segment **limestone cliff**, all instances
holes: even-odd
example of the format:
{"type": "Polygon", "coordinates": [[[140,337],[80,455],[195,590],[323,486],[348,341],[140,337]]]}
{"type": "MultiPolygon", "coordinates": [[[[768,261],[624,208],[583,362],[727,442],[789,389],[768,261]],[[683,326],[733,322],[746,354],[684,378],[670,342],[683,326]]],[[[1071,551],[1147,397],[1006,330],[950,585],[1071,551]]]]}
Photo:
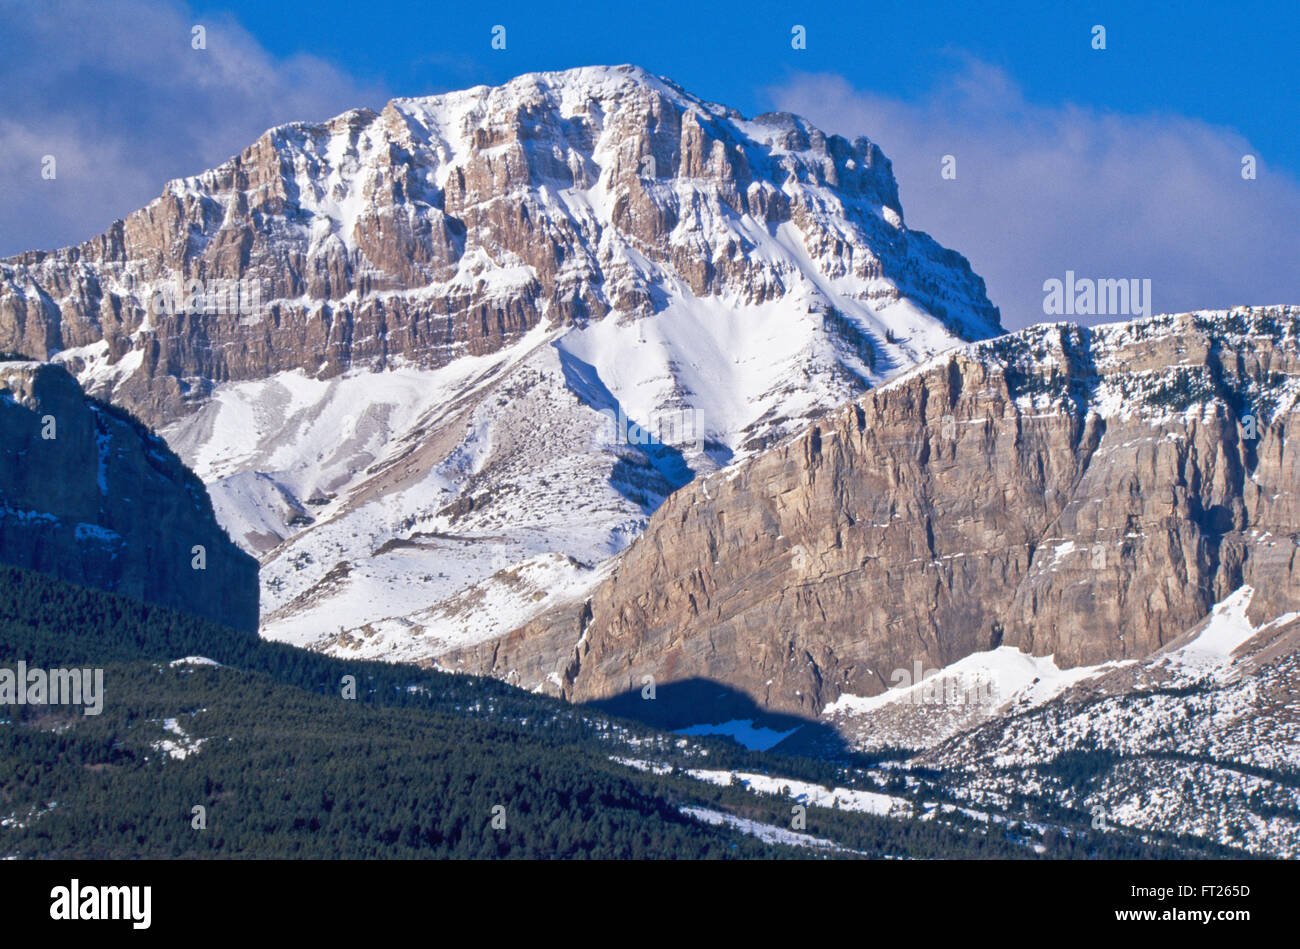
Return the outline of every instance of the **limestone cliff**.
{"type": "Polygon", "coordinates": [[[675,293],[698,297],[723,295],[753,306],[786,297],[812,270],[877,310],[906,299],[939,333],[974,340],[999,330],[999,317],[964,258],[905,226],[890,163],[874,143],[824,134],[792,114],[770,114],[746,121],[737,111],[701,101],[665,80],[628,66],[525,75],[503,86],[391,102],[380,112],[357,109],[320,124],[295,123],[270,130],[242,153],[211,171],[169,183],[160,198],[80,246],[0,260],[0,347],[47,359],[59,352],[95,395],[108,395],[159,428],[202,402],[215,384],[298,369],[326,378],[350,367],[441,366],[459,357],[494,352],[542,322],[560,327],[616,314],[622,319],[653,314],[675,293]],[[763,245],[789,228],[798,253],[775,255],[763,245]]]}
{"type": "Polygon", "coordinates": [[[725,683],[767,708],[815,716],[842,694],[870,696],[890,687],[893,670],[948,665],[972,653],[1008,644],[1068,666],[1147,656],[1199,622],[1218,601],[1245,582],[1256,589],[1250,618],[1261,624],[1300,606],[1300,469],[1290,432],[1300,412],[1300,307],[1277,307],[1159,317],[1102,327],[1044,326],[954,350],[876,390],[754,459],[695,482],[670,497],[594,593],[486,645],[444,656],[444,665],[503,676],[583,701],[639,690],[646,674],[660,683],[699,678],[725,683]]]}

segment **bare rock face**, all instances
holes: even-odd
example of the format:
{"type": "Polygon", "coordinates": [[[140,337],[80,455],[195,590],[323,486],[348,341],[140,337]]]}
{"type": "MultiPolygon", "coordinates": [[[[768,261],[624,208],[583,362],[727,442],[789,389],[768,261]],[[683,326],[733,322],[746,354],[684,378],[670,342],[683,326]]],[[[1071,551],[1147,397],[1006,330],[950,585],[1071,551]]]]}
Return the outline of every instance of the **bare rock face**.
{"type": "Polygon", "coordinates": [[[238,156],[204,174],[170,183],[160,198],[81,246],[0,260],[0,347],[45,360],[57,353],[96,395],[108,395],[160,428],[203,401],[214,385],[297,369],[325,379],[350,367],[441,366],[460,356],[495,352],[544,320],[556,326],[653,314],[668,294],[721,295],[753,305],[785,296],[800,266],[755,251],[761,241],[793,240],[823,278],[846,285],[863,304],[882,308],[905,298],[962,340],[987,337],[999,331],[998,314],[964,259],[905,227],[889,162],[874,143],[825,135],[792,115],[769,115],[747,120],[632,66],[526,75],[504,86],[391,102],[380,112],[356,110],[319,125],[293,124],[271,130],[238,156]]]}
{"type": "Polygon", "coordinates": [[[256,630],[258,614],[257,563],[229,540],[216,521],[204,486],[157,437],[124,411],[86,398],[75,381],[61,366],[22,360],[0,361],[0,548],[3,562],[209,618],[240,630],[256,630]]]}
{"type": "Polygon", "coordinates": [[[1185,632],[1242,583],[1255,588],[1250,619],[1260,625],[1300,606],[1300,467],[1288,432],[1300,416],[1300,307],[1276,307],[1158,317],[1092,329],[1066,325],[1040,327],[954,350],[878,389],[763,454],[693,483],[667,499],[595,593],[488,644],[442,657],[444,666],[491,673],[583,701],[636,693],[650,675],[657,684],[688,680],[722,682],[768,709],[814,716],[843,694],[871,697],[890,687],[893,670],[944,667],[970,654],[1006,645],[1071,666],[1147,656],[1185,632]]]}
{"type": "Polygon", "coordinates": [[[549,593],[593,584],[596,567],[624,547],[663,497],[689,478],[760,451],[891,375],[959,342],[1001,334],[998,314],[966,260],[905,225],[890,164],[874,143],[826,135],[791,114],[744,117],[631,66],[524,75],[498,88],[480,87],[277,128],[216,169],[167,184],[160,198],[81,246],[0,260],[0,348],[65,365],[90,394],[126,408],[156,428],[208,485],[219,518],[236,542],[262,559],[263,636],[358,657],[418,660],[510,629],[543,611],[549,593]],[[655,433],[661,445],[633,444],[629,432],[655,433]]]}

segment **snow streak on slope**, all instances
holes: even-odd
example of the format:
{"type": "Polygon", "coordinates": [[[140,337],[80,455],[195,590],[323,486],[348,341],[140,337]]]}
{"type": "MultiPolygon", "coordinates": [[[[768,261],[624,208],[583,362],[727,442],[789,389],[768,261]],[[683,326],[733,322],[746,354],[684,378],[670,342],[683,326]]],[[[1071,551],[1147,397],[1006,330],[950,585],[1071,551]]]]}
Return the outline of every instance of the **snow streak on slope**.
{"type": "Polygon", "coordinates": [[[1247,585],[1240,588],[1216,606],[1198,629],[1171,645],[1170,649],[1157,654],[1156,661],[1161,672],[1167,674],[1175,684],[1184,685],[1212,679],[1225,679],[1233,677],[1233,655],[1256,636],[1287,625],[1300,618],[1300,613],[1287,613],[1258,628],[1253,626],[1247,616],[1255,591],[1247,585]]]}
{"type": "Polygon", "coordinates": [[[756,837],[765,843],[785,845],[842,852],[851,852],[829,840],[797,832],[778,826],[755,821],[711,809],[691,806],[682,806],[679,811],[686,816],[712,826],[726,826],[748,835],[756,837]]]}
{"type": "Polygon", "coordinates": [[[899,748],[924,749],[1000,715],[1028,710],[1051,700],[1070,686],[1123,666],[1124,662],[1059,669],[1052,656],[1036,657],[1008,645],[992,650],[974,653],[938,670],[902,670],[891,681],[899,684],[878,695],[867,697],[845,694],[824,708],[822,715],[861,749],[899,748]]]}

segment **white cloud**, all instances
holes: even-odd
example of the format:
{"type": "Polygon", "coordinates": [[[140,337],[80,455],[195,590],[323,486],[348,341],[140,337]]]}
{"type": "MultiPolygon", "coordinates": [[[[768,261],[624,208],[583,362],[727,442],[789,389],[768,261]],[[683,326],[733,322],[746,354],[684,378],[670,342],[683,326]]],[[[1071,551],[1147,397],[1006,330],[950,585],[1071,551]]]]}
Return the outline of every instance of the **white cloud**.
{"type": "Polygon", "coordinates": [[[79,242],[102,232],[110,223],[159,196],[165,181],[209,169],[242,150],[268,128],[291,121],[318,121],[360,105],[380,106],[388,97],[381,88],[364,85],[313,56],[275,58],[233,20],[196,16],[181,3],[141,0],[107,3],[73,1],[38,4],[6,4],[0,12],[0,25],[12,53],[0,61],[0,85],[5,97],[0,134],[0,255],[79,242]],[[191,48],[191,28],[198,23],[206,28],[206,50],[191,48]],[[41,178],[42,158],[53,154],[58,174],[53,182],[41,178]]]}
{"type": "Polygon", "coordinates": [[[879,144],[894,165],[907,222],[967,256],[985,282],[1009,329],[1044,320],[1042,283],[1071,269],[1081,276],[1150,278],[1156,313],[1245,304],[1300,303],[1300,184],[1269,166],[1267,156],[1258,156],[1258,180],[1241,179],[1241,156],[1257,153],[1239,133],[1174,115],[1121,115],[1073,105],[1049,106],[1030,103],[1004,71],[970,60],[918,102],[906,102],[857,90],[837,75],[800,75],[768,93],[779,109],[799,113],[824,129],[849,136],[864,135],[879,144]],[[939,175],[944,154],[956,156],[958,178],[946,181],[939,175]]]}

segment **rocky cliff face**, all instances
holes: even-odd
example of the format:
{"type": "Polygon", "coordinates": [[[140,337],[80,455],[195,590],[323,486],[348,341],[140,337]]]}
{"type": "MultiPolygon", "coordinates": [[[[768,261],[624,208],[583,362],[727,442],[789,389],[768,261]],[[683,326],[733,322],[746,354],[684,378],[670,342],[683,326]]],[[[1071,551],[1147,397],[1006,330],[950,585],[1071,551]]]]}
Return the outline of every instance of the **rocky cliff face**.
{"type": "Polygon", "coordinates": [[[671,496],[595,592],[493,642],[444,656],[447,666],[494,673],[585,701],[639,691],[646,675],[661,683],[699,678],[728,684],[767,708],[813,716],[843,695],[872,696],[896,684],[896,670],[946,667],[965,656],[1007,645],[1070,666],[1146,656],[1189,629],[1243,582],[1255,588],[1250,619],[1259,625],[1300,606],[1300,469],[1290,432],[1300,410],[1300,307],[1163,316],[1093,329],[1067,325],[1038,327],[945,354],[891,382],[760,456],[702,479],[671,496]]]}
{"type": "Polygon", "coordinates": [[[92,395],[127,407],[157,428],[209,487],[220,519],[240,546],[262,558],[264,636],[372,658],[421,658],[510,629],[545,607],[554,595],[593,584],[596,566],[624,547],[663,498],[692,477],[757,452],[893,374],[961,341],[999,334],[998,314],[964,259],[905,226],[889,162],[874,143],[826,135],[790,114],[745,118],[631,66],[526,75],[498,88],[481,87],[274,129],[220,168],[168,184],[159,199],[83,246],[0,261],[0,346],[63,363],[92,395]]]}
{"type": "Polygon", "coordinates": [[[0,540],[0,561],[189,612],[244,630],[256,630],[258,611],[257,563],[230,541],[217,523],[204,486],[157,437],[124,411],[87,399],[73,378],[62,367],[24,360],[0,361],[0,540]]]}
{"type": "MultiPolygon", "coordinates": [[[[874,144],[825,135],[790,114],[747,119],[631,66],[527,75],[504,86],[391,102],[379,113],[359,109],[319,125],[295,124],[271,130],[237,157],[204,174],[170,183],[161,197],[91,242],[51,253],[32,252],[0,262],[0,347],[43,359],[58,353],[98,396],[106,391],[155,425],[176,419],[222,381],[255,379],[293,368],[324,379],[350,367],[441,366],[460,356],[494,352],[541,322],[563,326],[615,314],[623,319],[657,313],[674,292],[696,297],[727,295],[752,305],[784,298],[810,268],[826,282],[851,282],[853,297],[880,310],[905,300],[920,308],[931,331],[971,339],[995,333],[999,318],[964,259],[905,227],[890,164],[874,144]],[[793,227],[797,254],[770,254],[765,244],[793,227]]],[[[868,336],[884,337],[884,325],[860,328],[868,336]]],[[[886,364],[906,352],[881,352],[886,364]]]]}

